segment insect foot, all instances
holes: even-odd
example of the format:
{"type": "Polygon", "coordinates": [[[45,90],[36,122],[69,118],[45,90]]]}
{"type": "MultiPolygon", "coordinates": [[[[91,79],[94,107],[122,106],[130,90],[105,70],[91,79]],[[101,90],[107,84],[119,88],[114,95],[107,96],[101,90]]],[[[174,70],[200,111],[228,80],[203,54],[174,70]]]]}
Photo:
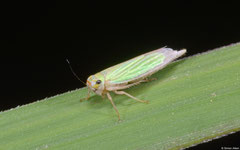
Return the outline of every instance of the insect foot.
{"type": "Polygon", "coordinates": [[[142,100],[143,102],[149,104],[149,101],[147,100],[142,100]]]}
{"type": "Polygon", "coordinates": [[[80,99],[80,102],[82,102],[89,99],[89,97],[84,98],[80,99]]]}

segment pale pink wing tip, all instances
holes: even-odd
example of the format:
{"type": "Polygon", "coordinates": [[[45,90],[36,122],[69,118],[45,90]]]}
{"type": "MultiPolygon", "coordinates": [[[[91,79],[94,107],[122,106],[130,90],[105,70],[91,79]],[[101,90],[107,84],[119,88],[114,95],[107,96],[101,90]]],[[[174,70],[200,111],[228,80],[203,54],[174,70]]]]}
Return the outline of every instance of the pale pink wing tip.
{"type": "Polygon", "coordinates": [[[178,51],[178,57],[179,57],[185,54],[187,51],[186,49],[181,49],[183,50],[178,51]]]}
{"type": "Polygon", "coordinates": [[[159,49],[158,51],[165,55],[166,56],[174,58],[175,57],[176,58],[180,57],[186,53],[187,51],[188,50],[184,49],[177,51],[179,50],[174,50],[170,48],[164,48],[166,47],[159,49]]]}

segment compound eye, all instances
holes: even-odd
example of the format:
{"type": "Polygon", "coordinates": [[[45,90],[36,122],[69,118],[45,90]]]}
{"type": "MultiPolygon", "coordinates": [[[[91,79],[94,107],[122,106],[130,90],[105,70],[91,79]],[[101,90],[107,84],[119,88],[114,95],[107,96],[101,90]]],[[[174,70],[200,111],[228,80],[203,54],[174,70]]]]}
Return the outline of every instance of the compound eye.
{"type": "Polygon", "coordinates": [[[97,84],[101,84],[101,80],[97,80],[96,83],[97,84]]]}

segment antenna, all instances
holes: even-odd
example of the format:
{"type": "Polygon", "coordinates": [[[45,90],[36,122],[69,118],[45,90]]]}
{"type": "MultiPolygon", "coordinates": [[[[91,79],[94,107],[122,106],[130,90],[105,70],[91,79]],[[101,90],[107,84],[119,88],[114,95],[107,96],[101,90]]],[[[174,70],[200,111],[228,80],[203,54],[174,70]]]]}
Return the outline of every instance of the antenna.
{"type": "Polygon", "coordinates": [[[66,59],[67,62],[69,66],[71,71],[76,78],[85,85],[86,85],[77,75],[73,70],[70,63],[68,59],[66,59]]]}

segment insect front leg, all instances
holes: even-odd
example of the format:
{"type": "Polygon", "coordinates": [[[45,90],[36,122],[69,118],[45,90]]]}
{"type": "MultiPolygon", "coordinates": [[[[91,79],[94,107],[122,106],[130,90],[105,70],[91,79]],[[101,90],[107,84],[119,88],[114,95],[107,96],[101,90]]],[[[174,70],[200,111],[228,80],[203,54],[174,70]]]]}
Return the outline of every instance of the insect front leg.
{"type": "Polygon", "coordinates": [[[115,93],[121,95],[125,95],[139,102],[146,103],[147,103],[149,102],[145,100],[141,100],[129,94],[124,91],[114,91],[115,93]]]}
{"type": "Polygon", "coordinates": [[[90,98],[90,89],[88,87],[88,92],[87,97],[80,99],[80,102],[84,102],[82,101],[87,100],[90,98]]]}
{"type": "Polygon", "coordinates": [[[108,98],[116,112],[118,116],[118,120],[120,121],[120,115],[118,110],[113,101],[111,96],[109,92],[106,93],[108,98]]]}

